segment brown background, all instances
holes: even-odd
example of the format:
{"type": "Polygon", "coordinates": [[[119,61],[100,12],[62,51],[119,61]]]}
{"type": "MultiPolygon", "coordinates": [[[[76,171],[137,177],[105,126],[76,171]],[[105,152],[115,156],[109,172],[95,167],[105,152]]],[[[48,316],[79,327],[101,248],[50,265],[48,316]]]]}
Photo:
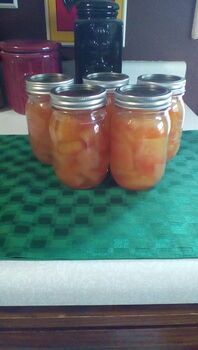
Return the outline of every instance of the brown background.
{"type": "MultiPolygon", "coordinates": [[[[134,60],[184,60],[187,64],[187,90],[185,100],[194,111],[198,114],[198,88],[197,84],[198,78],[198,40],[191,40],[191,33],[195,4],[195,0],[128,0],[126,42],[126,46],[123,52],[123,59],[134,60]]],[[[42,39],[46,38],[44,0],[18,0],[19,9],[0,9],[0,40],[19,38],[36,38],[42,39]]],[[[73,49],[63,49],[63,59],[73,59],[73,49]]]]}

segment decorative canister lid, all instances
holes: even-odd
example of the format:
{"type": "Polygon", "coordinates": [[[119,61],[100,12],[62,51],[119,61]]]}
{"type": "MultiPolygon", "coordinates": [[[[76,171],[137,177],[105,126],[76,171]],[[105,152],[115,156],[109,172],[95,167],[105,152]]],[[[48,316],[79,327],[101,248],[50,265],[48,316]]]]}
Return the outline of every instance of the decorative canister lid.
{"type": "Polygon", "coordinates": [[[7,40],[2,42],[1,43],[1,49],[6,52],[15,53],[30,53],[47,52],[51,51],[56,50],[60,47],[60,43],[48,40],[7,40]]]}
{"type": "Polygon", "coordinates": [[[121,107],[129,109],[133,109],[156,110],[163,110],[168,108],[171,104],[171,92],[170,90],[158,85],[127,85],[120,88],[116,90],[115,95],[115,104],[121,107]]]}
{"type": "Polygon", "coordinates": [[[92,86],[85,84],[75,84],[69,85],[59,86],[53,89],[50,94],[51,96],[52,106],[53,106],[59,109],[81,110],[90,109],[96,109],[104,106],[106,102],[106,92],[104,88],[97,86],[92,86]]]}
{"type": "Polygon", "coordinates": [[[117,88],[128,84],[129,80],[129,76],[125,74],[121,73],[111,72],[100,72],[96,73],[88,74],[84,79],[83,77],[83,82],[89,84],[94,85],[98,85],[108,90],[114,90],[117,88]]]}
{"type": "MultiPolygon", "coordinates": [[[[103,18],[105,15],[105,18],[116,18],[118,14],[119,6],[116,2],[112,1],[102,0],[80,0],[82,1],[78,1],[76,6],[77,6],[78,17],[82,19],[83,18],[103,18]]],[[[66,0],[63,1],[66,3],[66,0]]]]}
{"type": "Polygon", "coordinates": [[[49,73],[45,74],[39,74],[33,75],[31,76],[26,79],[26,90],[28,93],[35,94],[45,94],[50,92],[50,90],[57,86],[64,85],[68,83],[69,84],[73,83],[73,78],[70,76],[65,74],[55,73],[49,73]]]}
{"type": "Polygon", "coordinates": [[[184,94],[185,92],[185,88],[186,82],[185,78],[178,76],[174,75],[158,74],[151,74],[153,75],[145,74],[147,75],[142,75],[138,77],[138,81],[137,79],[138,84],[151,84],[149,83],[159,84],[171,90],[172,94],[175,95],[184,94]]]}

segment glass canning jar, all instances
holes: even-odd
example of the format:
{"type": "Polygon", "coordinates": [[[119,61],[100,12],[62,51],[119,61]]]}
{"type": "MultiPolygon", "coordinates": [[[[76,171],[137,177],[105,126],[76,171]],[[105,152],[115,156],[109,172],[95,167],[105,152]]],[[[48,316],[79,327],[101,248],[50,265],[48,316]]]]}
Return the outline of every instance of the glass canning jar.
{"type": "Polygon", "coordinates": [[[183,98],[185,91],[186,80],[180,76],[160,74],[154,74],[150,75],[143,75],[138,78],[138,83],[146,84],[147,83],[154,83],[159,84],[171,90],[172,94],[172,100],[171,107],[169,111],[171,124],[171,127],[169,135],[168,152],[167,159],[169,160],[173,158],[177,153],[180,147],[182,132],[185,115],[185,108],[183,98]]]}
{"type": "Polygon", "coordinates": [[[96,73],[88,74],[84,79],[83,77],[83,82],[92,85],[97,85],[102,87],[106,89],[107,95],[107,101],[106,105],[107,113],[108,120],[110,121],[110,117],[113,112],[114,106],[114,95],[116,88],[118,88],[128,84],[129,82],[129,76],[125,74],[121,73],[111,72],[98,72],[100,73],[96,73]]]}
{"type": "Polygon", "coordinates": [[[49,129],[52,142],[53,163],[56,175],[63,183],[72,188],[79,189],[85,189],[94,187],[100,184],[107,174],[109,166],[109,129],[106,124],[106,108],[105,110],[106,94],[105,89],[98,86],[92,86],[84,84],[58,87],[51,91],[51,95],[53,111],[49,129]]]}
{"type": "Polygon", "coordinates": [[[171,92],[167,89],[159,86],[127,85],[117,90],[115,94],[115,112],[112,117],[111,122],[111,139],[110,162],[110,167],[112,175],[116,182],[122,187],[132,190],[144,190],[152,187],[160,180],[164,173],[166,164],[169,127],[169,116],[168,111],[171,101],[171,92]]]}
{"type": "Polygon", "coordinates": [[[73,81],[72,77],[64,74],[52,73],[47,74],[43,74],[33,75],[26,79],[26,90],[28,94],[28,99],[26,103],[25,109],[25,113],[27,118],[28,129],[30,142],[34,155],[42,162],[47,164],[51,164],[51,143],[49,133],[49,123],[52,111],[50,97],[50,90],[58,85],[69,83],[71,84],[73,81]]]}

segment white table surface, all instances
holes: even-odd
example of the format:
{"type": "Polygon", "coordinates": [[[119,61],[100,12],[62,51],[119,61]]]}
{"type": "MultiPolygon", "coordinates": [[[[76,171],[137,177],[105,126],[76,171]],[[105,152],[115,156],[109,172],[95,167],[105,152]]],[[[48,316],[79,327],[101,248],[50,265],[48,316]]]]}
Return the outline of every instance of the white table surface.
{"type": "MultiPolygon", "coordinates": [[[[164,260],[156,259],[144,260],[117,260],[83,261],[0,261],[0,306],[60,305],[99,305],[140,304],[163,304],[186,303],[198,303],[198,259],[166,259],[164,260]]],[[[4,111],[0,113],[0,134],[27,134],[26,118],[12,111],[4,111]]],[[[184,125],[184,130],[191,130],[198,129],[198,118],[186,105],[186,117],[184,125]]]]}

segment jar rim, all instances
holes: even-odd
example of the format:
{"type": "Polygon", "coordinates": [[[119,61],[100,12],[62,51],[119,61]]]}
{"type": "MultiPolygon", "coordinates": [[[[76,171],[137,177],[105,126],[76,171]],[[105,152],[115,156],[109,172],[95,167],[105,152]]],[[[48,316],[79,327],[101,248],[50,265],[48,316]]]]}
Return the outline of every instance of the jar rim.
{"type": "Polygon", "coordinates": [[[68,84],[69,84],[73,83],[73,79],[70,75],[58,73],[46,73],[44,74],[40,74],[32,75],[26,78],[26,90],[28,93],[37,94],[45,94],[50,93],[50,90],[59,85],[68,84]]]}
{"type": "Polygon", "coordinates": [[[92,73],[87,75],[83,78],[83,82],[92,85],[98,85],[108,90],[115,90],[115,89],[124,85],[127,85],[129,82],[129,77],[127,74],[114,72],[99,72],[95,73],[92,73]]]}
{"type": "Polygon", "coordinates": [[[140,84],[157,84],[167,88],[171,90],[172,94],[175,95],[184,94],[185,92],[186,79],[180,76],[168,74],[143,74],[145,75],[140,75],[137,80],[137,83],[140,84]]]}
{"type": "Polygon", "coordinates": [[[115,104],[118,106],[129,109],[133,109],[156,110],[163,110],[168,109],[171,105],[171,97],[172,95],[170,90],[166,88],[156,84],[145,85],[141,84],[142,85],[134,84],[130,84],[122,87],[116,90],[115,95],[115,104]]]}
{"type": "Polygon", "coordinates": [[[59,109],[81,110],[90,109],[96,109],[102,107],[106,104],[106,93],[105,89],[99,86],[93,86],[86,84],[67,84],[59,86],[51,90],[50,94],[51,98],[52,106],[59,109]]]}

